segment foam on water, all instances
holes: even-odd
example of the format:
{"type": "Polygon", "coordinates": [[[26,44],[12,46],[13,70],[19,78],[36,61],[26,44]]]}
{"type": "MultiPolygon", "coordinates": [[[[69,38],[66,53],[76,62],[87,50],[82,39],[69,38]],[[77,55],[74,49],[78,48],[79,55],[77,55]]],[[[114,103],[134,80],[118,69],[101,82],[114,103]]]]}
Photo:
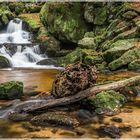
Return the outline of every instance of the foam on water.
{"type": "Polygon", "coordinates": [[[32,43],[31,41],[31,37],[30,33],[24,30],[23,31],[22,24],[22,20],[16,18],[12,20],[8,23],[7,30],[5,33],[1,33],[0,36],[0,44],[3,44],[3,45],[0,49],[0,55],[2,55],[8,58],[12,65],[12,67],[29,68],[49,68],[54,68],[54,66],[53,65],[43,66],[36,65],[37,62],[41,60],[49,58],[45,55],[41,54],[40,48],[39,45],[35,45],[31,47],[31,45],[29,47],[28,44],[33,44],[32,43]],[[16,52],[13,54],[11,54],[8,48],[4,45],[4,43],[13,44],[18,44],[13,47],[16,47],[16,52]],[[17,45],[20,44],[26,44],[23,49],[22,45],[17,45]]]}

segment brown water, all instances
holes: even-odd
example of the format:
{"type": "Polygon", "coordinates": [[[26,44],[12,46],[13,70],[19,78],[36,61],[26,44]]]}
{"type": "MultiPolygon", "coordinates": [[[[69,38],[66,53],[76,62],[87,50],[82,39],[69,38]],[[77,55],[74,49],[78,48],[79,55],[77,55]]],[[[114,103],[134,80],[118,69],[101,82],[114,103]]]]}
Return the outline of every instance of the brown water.
{"type": "MultiPolygon", "coordinates": [[[[2,82],[14,80],[18,80],[23,82],[25,86],[25,89],[28,89],[32,87],[36,87],[35,90],[40,91],[50,91],[52,84],[53,81],[55,77],[58,72],[57,70],[16,70],[8,71],[2,70],[4,71],[0,71],[0,82],[2,82]]],[[[100,125],[109,124],[117,126],[127,126],[125,127],[131,126],[132,131],[123,133],[122,137],[140,137],[140,116],[139,118],[140,112],[140,97],[136,97],[138,98],[133,102],[126,105],[126,107],[130,107],[134,110],[133,111],[132,113],[121,113],[115,116],[122,118],[123,119],[123,123],[116,123],[109,120],[113,117],[105,117],[102,123],[102,124],[97,123],[93,123],[87,124],[80,126],[80,129],[84,130],[86,133],[80,137],[97,138],[99,137],[97,133],[96,129],[98,129],[100,125]]],[[[22,126],[24,125],[28,126],[28,124],[22,123],[15,123],[4,120],[0,120],[0,137],[12,138],[16,137],[20,138],[27,137],[33,137],[42,138],[55,137],[59,138],[70,137],[74,137],[72,138],[79,137],[76,133],[70,130],[66,130],[59,128],[58,127],[56,132],[54,132],[54,128],[38,128],[41,130],[32,131],[32,132],[22,126]]],[[[98,80],[99,82],[108,81],[114,81],[127,78],[134,76],[139,75],[140,73],[132,72],[116,72],[112,74],[98,74],[98,80]]],[[[4,102],[2,101],[0,103],[1,104],[4,102]]]]}

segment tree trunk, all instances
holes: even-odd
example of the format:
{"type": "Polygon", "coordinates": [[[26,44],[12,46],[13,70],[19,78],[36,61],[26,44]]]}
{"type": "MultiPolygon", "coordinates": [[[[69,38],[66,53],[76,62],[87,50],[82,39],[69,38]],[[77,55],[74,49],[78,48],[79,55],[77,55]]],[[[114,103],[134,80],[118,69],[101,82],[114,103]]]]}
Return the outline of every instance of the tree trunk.
{"type": "Polygon", "coordinates": [[[43,109],[47,109],[50,108],[64,105],[68,105],[84,99],[90,96],[93,96],[102,91],[111,90],[117,90],[126,86],[131,86],[138,85],[140,82],[140,76],[137,76],[127,79],[111,83],[109,83],[104,85],[100,85],[93,87],[90,88],[83,91],[81,91],[75,95],[70,96],[57,99],[51,99],[47,100],[44,102],[38,104],[34,104],[29,106],[25,108],[24,109],[24,106],[22,110],[26,112],[31,112],[37,110],[43,109]]]}

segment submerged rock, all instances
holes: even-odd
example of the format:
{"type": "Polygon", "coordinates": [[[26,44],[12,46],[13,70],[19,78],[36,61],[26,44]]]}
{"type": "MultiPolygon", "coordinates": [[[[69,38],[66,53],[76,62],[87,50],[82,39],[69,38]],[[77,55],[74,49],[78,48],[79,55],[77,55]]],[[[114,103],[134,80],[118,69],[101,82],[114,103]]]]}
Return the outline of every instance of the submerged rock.
{"type": "Polygon", "coordinates": [[[114,126],[101,126],[99,129],[99,131],[100,133],[108,136],[112,138],[120,138],[122,134],[121,133],[120,129],[114,126]]]}
{"type": "Polygon", "coordinates": [[[12,113],[10,115],[9,113],[8,119],[12,121],[18,122],[19,121],[29,121],[31,118],[32,117],[28,114],[12,113]]]}
{"type": "Polygon", "coordinates": [[[23,94],[23,83],[18,81],[12,81],[8,82],[2,83],[0,85],[0,99],[16,99],[21,98],[21,97],[23,94]]]}
{"type": "Polygon", "coordinates": [[[97,77],[96,72],[96,68],[92,66],[87,65],[78,62],[78,63],[73,64],[69,65],[66,66],[65,70],[58,74],[54,82],[53,81],[52,91],[52,95],[57,98],[73,95],[92,86],[96,81],[97,77]]]}
{"type": "Polygon", "coordinates": [[[60,112],[49,112],[47,113],[46,113],[36,116],[32,119],[31,118],[31,123],[35,125],[47,126],[51,125],[60,126],[75,127],[76,127],[80,124],[79,123],[76,119],[71,117],[68,115],[64,114],[60,112]]]}
{"type": "Polygon", "coordinates": [[[11,67],[11,63],[10,62],[6,57],[2,56],[0,56],[0,68],[7,68],[11,67]]]}

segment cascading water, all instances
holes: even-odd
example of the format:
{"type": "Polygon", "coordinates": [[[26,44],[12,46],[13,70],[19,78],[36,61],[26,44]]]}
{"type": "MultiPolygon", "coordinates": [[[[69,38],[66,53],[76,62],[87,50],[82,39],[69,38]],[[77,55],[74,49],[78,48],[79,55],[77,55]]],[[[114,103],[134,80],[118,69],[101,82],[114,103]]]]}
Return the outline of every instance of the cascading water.
{"type": "MultiPolygon", "coordinates": [[[[0,55],[2,55],[9,59],[12,65],[12,67],[38,67],[42,68],[45,66],[40,66],[36,65],[37,62],[41,60],[49,58],[46,56],[41,54],[40,51],[39,45],[36,45],[31,47],[32,41],[31,43],[31,38],[30,33],[23,30],[22,27],[22,20],[15,18],[15,19],[10,21],[8,25],[6,33],[4,33],[0,34],[0,44],[3,45],[0,49],[0,55]],[[14,49],[16,49],[15,53],[12,54],[6,46],[4,45],[5,43],[8,44],[14,44],[14,46],[11,45],[10,47],[17,47],[14,49]],[[22,44],[25,44],[23,48],[22,44]],[[30,46],[27,45],[30,44],[30,46]],[[21,45],[18,45],[19,44],[21,45]]],[[[52,68],[53,68],[53,66],[47,66],[45,67],[52,68]]]]}

